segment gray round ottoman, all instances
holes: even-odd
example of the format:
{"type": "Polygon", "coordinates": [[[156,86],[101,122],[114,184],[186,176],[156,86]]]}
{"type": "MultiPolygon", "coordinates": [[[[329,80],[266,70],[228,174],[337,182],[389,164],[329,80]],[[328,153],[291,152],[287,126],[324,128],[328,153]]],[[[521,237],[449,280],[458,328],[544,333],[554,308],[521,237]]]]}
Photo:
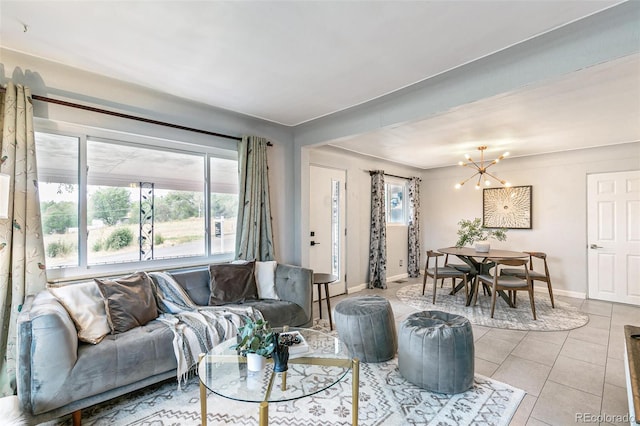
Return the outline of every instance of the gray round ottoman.
{"type": "Polygon", "coordinates": [[[397,349],[397,336],[392,308],[388,300],[379,296],[359,296],[343,300],[336,305],[334,312],[334,318],[339,337],[345,344],[353,357],[357,357],[363,362],[380,362],[388,360],[395,356],[397,349]]]}
{"type": "Polygon", "coordinates": [[[399,371],[406,380],[420,387],[433,392],[452,394],[464,392],[472,387],[474,376],[474,344],[472,328],[467,318],[461,316],[439,311],[424,311],[411,314],[401,323],[399,332],[398,365],[399,371]]]}

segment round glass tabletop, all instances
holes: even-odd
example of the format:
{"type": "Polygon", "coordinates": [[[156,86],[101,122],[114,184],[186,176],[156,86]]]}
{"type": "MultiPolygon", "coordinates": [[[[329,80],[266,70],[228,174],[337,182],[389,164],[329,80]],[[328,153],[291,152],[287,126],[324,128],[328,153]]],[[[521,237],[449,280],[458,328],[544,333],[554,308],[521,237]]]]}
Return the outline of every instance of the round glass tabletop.
{"type": "MultiPolygon", "coordinates": [[[[318,331],[301,328],[290,328],[288,332],[299,332],[308,346],[307,350],[297,353],[291,349],[287,372],[274,374],[273,363],[270,359],[260,372],[248,371],[245,357],[239,356],[233,347],[237,342],[235,338],[226,341],[213,348],[200,362],[198,372],[201,382],[211,391],[218,395],[231,399],[248,402],[270,402],[294,400],[320,392],[330,387],[342,379],[351,370],[352,360],[345,345],[337,338],[318,331]]],[[[282,329],[273,329],[279,333],[282,329]]]]}

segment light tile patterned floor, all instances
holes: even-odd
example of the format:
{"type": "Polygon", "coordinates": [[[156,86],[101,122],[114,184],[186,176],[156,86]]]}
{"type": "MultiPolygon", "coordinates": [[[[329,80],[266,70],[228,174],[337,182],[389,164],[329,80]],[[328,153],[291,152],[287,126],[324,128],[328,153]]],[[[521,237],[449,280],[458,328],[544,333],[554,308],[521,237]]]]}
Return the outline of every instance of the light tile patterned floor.
{"type": "MultiPolygon", "coordinates": [[[[550,425],[587,424],[576,417],[580,413],[593,416],[608,415],[607,419],[611,420],[618,415],[627,415],[628,411],[624,370],[624,356],[623,325],[628,324],[640,325],[640,307],[592,300],[586,300],[555,296],[559,299],[571,304],[590,315],[589,324],[575,330],[554,332],[516,331],[474,326],[476,372],[525,390],[527,394],[511,422],[512,425],[550,425]]],[[[374,294],[386,297],[392,304],[397,326],[408,315],[417,310],[400,302],[396,296],[397,290],[403,286],[421,282],[421,278],[400,283],[391,282],[386,290],[374,289],[331,298],[332,307],[346,297],[374,294]]],[[[313,304],[314,316],[318,316],[318,301],[313,304]]],[[[326,318],[326,302],[322,301],[323,318],[326,318]]],[[[599,425],[625,424],[605,421],[599,425]]]]}

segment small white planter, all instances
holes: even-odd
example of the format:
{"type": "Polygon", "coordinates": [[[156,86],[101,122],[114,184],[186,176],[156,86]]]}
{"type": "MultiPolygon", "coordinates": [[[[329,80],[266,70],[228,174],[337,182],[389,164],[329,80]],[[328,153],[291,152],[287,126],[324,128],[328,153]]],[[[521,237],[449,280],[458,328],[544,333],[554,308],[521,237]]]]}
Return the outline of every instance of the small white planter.
{"type": "Polygon", "coordinates": [[[476,252],[485,253],[489,252],[490,248],[490,244],[489,243],[485,241],[480,241],[482,242],[476,242],[475,245],[475,250],[476,252]]]}
{"type": "Polygon", "coordinates": [[[260,355],[253,353],[247,353],[246,357],[247,359],[247,366],[248,370],[256,372],[261,371],[264,367],[266,363],[266,358],[260,355]]]}

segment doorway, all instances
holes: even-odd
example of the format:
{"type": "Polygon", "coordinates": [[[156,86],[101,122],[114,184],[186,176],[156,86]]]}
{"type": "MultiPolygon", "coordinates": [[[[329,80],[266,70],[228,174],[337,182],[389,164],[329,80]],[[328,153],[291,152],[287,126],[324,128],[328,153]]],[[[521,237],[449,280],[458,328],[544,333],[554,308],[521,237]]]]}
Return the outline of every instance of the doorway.
{"type": "Polygon", "coordinates": [[[588,291],[589,298],[631,304],[640,305],[640,171],[631,171],[627,172],[603,173],[588,175],[587,211],[588,219],[588,291]]]}
{"type": "MultiPolygon", "coordinates": [[[[346,220],[346,206],[345,202],[346,182],[346,170],[311,165],[309,177],[310,186],[309,195],[310,204],[309,209],[309,228],[310,232],[308,240],[309,258],[309,266],[317,273],[328,273],[338,276],[338,281],[333,284],[329,285],[330,295],[333,296],[346,293],[346,271],[345,266],[346,252],[345,248],[346,220]]],[[[318,298],[314,287],[314,300],[318,298]]]]}

